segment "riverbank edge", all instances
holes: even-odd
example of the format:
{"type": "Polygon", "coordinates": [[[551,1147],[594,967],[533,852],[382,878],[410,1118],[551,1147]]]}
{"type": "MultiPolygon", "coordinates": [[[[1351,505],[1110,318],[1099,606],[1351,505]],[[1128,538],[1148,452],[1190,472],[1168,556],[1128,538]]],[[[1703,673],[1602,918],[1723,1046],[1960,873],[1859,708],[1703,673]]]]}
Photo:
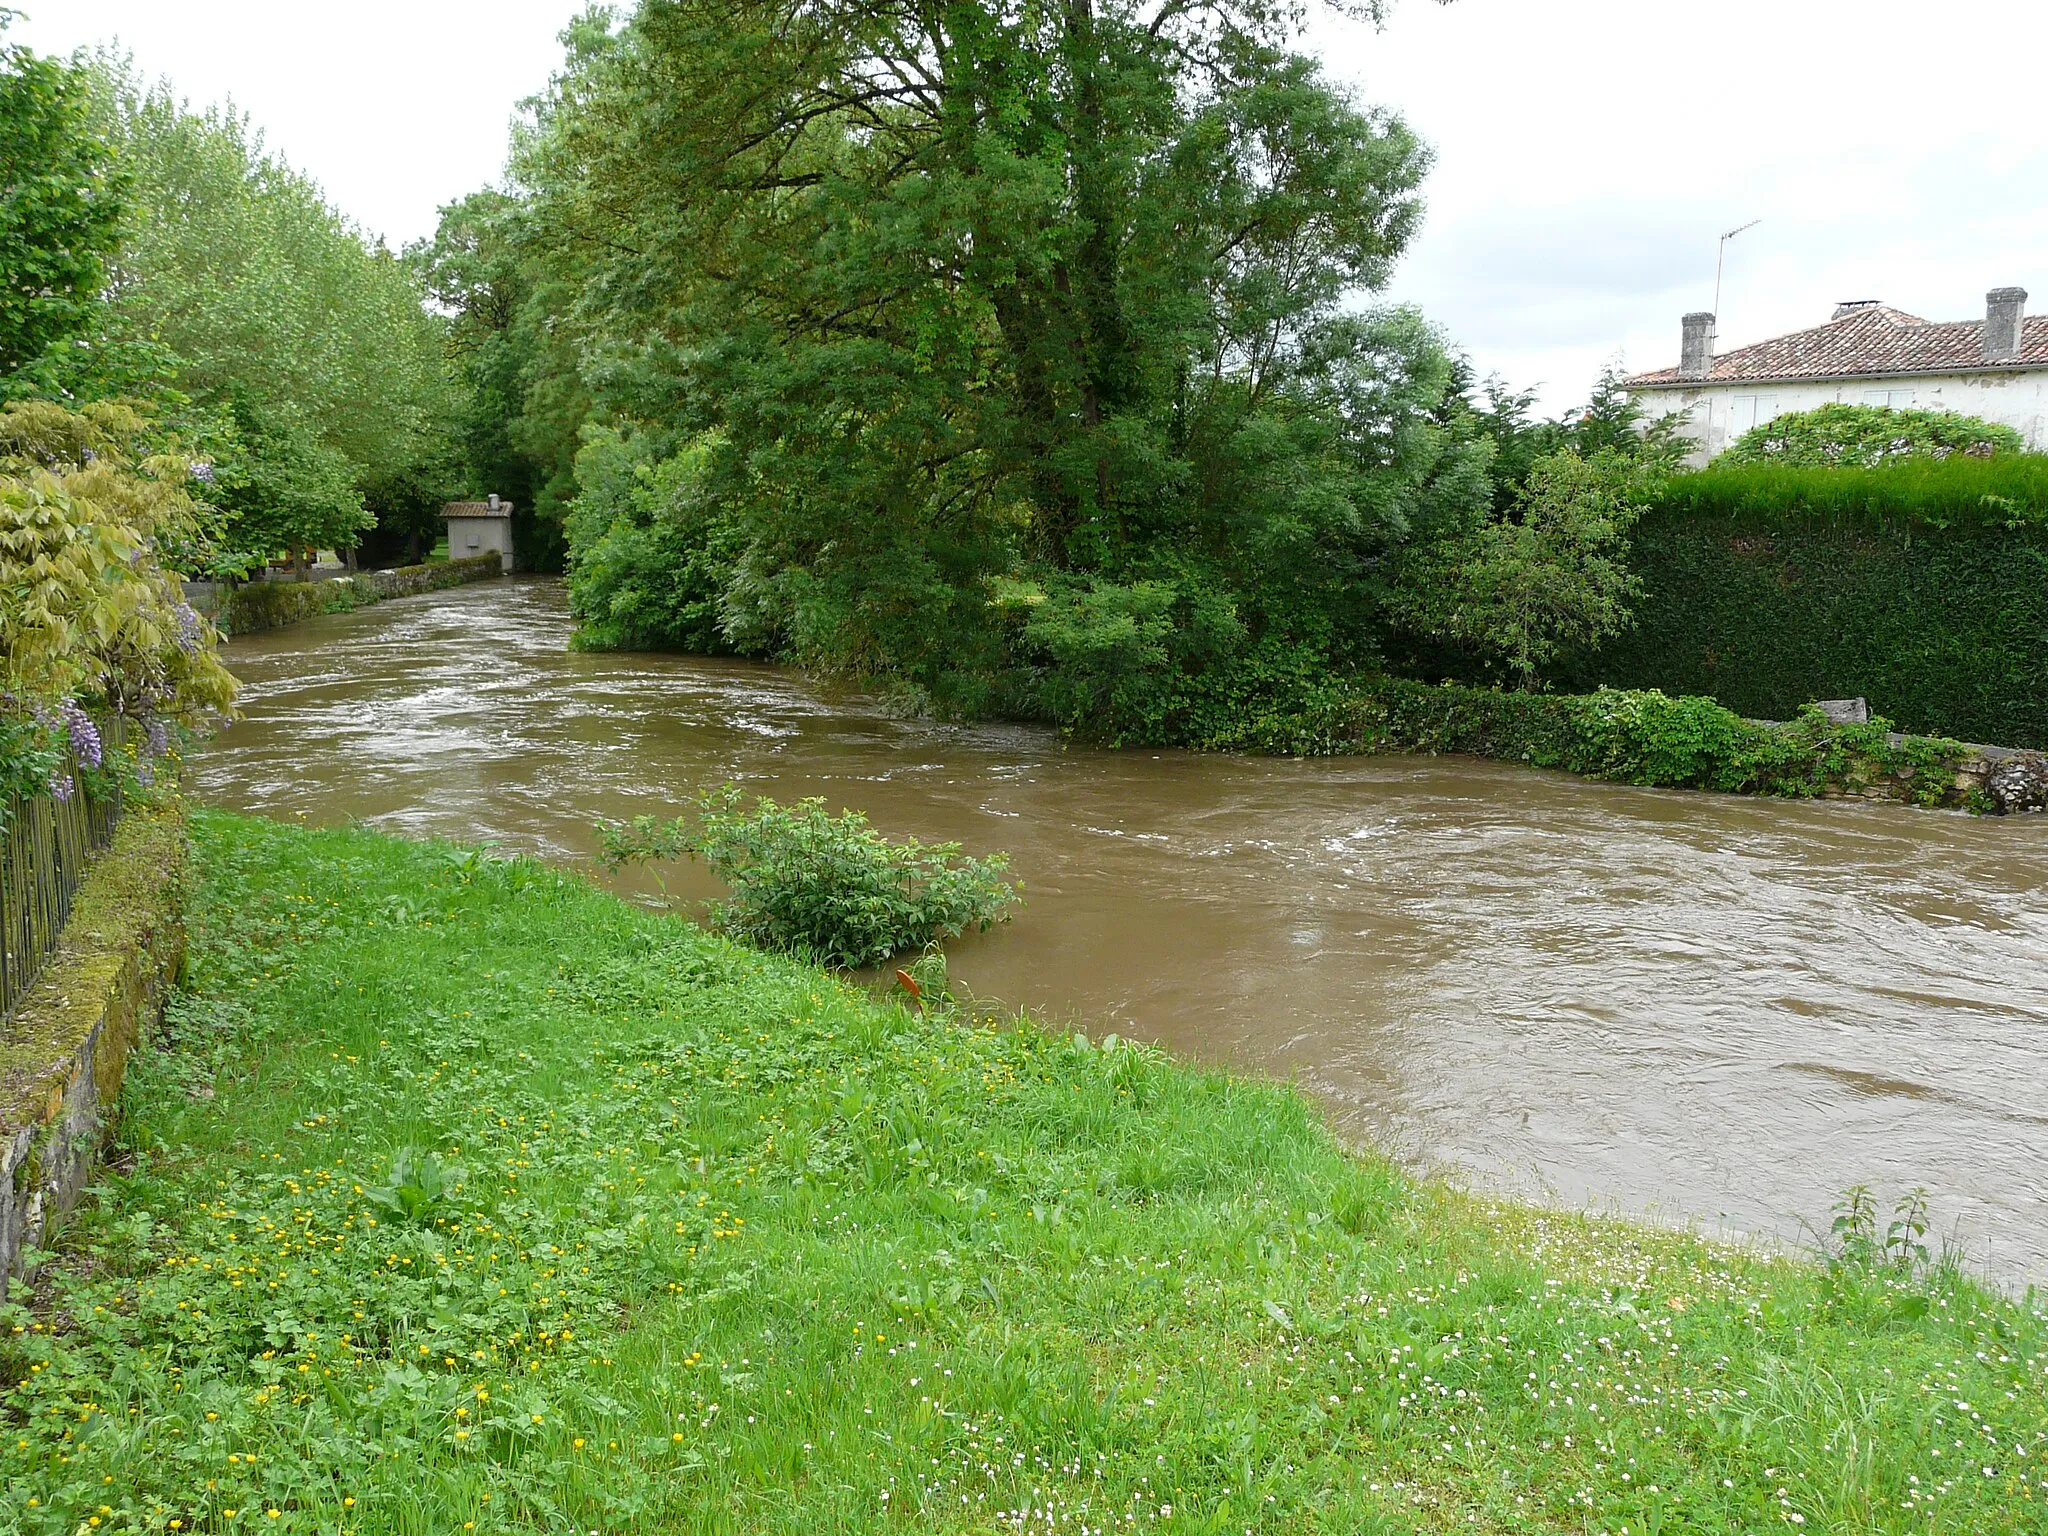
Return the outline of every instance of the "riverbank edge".
{"type": "Polygon", "coordinates": [[[1882,720],[1854,724],[1830,720],[1812,707],[1791,723],[1744,719],[1712,699],[1642,690],[1604,690],[1591,694],[1526,693],[1382,677],[1331,685],[1295,707],[1262,714],[1209,746],[1287,756],[1344,756],[1398,752],[1471,755],[1641,786],[1800,798],[1851,799],[1999,815],[2048,810],[2048,754],[1893,732],[1882,720]]]}
{"type": "MultiPolygon", "coordinates": [[[[575,1503],[579,1529],[647,1517],[600,1490],[657,1485],[682,1529],[707,1466],[733,1469],[715,1507],[793,1533],[774,1498],[802,1490],[809,1519],[851,1532],[894,1530],[946,1423],[894,1347],[912,1341],[983,1433],[1080,1426],[1143,1494],[1226,1531],[1234,1497],[1257,1528],[1356,1530],[1575,1529],[1597,1500],[1603,1530],[1653,1528],[1686,1508],[1708,1529],[1760,1529],[1804,1509],[1808,1529],[1905,1529],[1943,1463],[1946,1398],[1967,1395],[1998,1431],[2001,1479],[1973,1459],[1955,1497],[1972,1529],[2011,1529],[2039,1497],[2023,1474],[2048,1439],[2036,1362],[2043,1317],[1943,1266],[1832,1268],[1687,1229],[1468,1194],[1341,1143],[1297,1089],[1041,1022],[914,1012],[823,970],[735,946],[528,860],[450,860],[447,844],[199,811],[194,817],[194,978],[170,1047],[131,1086],[128,1119],[154,1148],[82,1243],[58,1251],[28,1305],[5,1488],[74,1524],[106,1501],[154,1530],[261,1512],[285,1530],[533,1529],[522,1494],[575,1503]],[[576,1254],[575,1308],[510,1365],[466,1365],[468,1336],[421,1362],[401,1329],[383,1354],[362,1285],[452,1240],[376,1233],[363,1264],[342,1268],[341,1236],[391,1212],[347,1197],[351,1177],[381,1168],[372,1149],[417,1135],[418,1095],[481,1037],[518,1066],[450,1092],[434,1120],[484,1181],[546,1191],[547,1156],[603,1154],[569,1170],[562,1228],[504,1229],[490,1247],[549,1268],[485,1282],[500,1298],[530,1277],[562,1287],[549,1254],[576,1254]],[[679,1080],[644,1097],[687,1133],[706,1194],[705,1160],[753,1175],[799,1151],[780,1179],[728,1183],[693,1223],[679,1287],[659,1261],[613,1262],[586,1194],[624,1221],[613,1184],[621,1125],[522,1116],[511,1085],[590,1054],[589,1076],[561,1084],[561,1112],[649,1075],[648,1026],[679,1001],[697,1012],[668,1024],[682,1048],[712,1051],[690,1081],[722,1090],[722,1048],[784,1063],[725,1121],[675,1113],[679,1080]],[[1014,1091],[985,1078],[958,1103],[969,1157],[1007,1223],[966,1244],[950,1196],[928,1179],[923,1067],[956,1050],[1030,1094],[1022,1148],[977,1107],[1014,1091]],[[859,1075],[821,1104],[878,1136],[870,1204],[850,1205],[861,1178],[805,1194],[813,1167],[776,1110],[839,1029],[859,1075]],[[268,1340],[280,1299],[243,1279],[275,1264],[303,1309],[314,1281],[274,1246],[310,1214],[339,1332],[268,1340]],[[402,1386],[432,1426],[391,1463],[339,1455],[324,1411],[368,1436],[402,1386]],[[1887,1408],[1852,1420],[1882,1451],[1838,1477],[1836,1398],[1867,1386],[1887,1408]],[[511,1035],[504,988],[534,1009],[566,1007],[558,1052],[511,1035]],[[419,959],[474,926],[475,961],[422,974],[419,959]],[[399,1014],[324,1002],[349,981],[399,1014]],[[213,1435],[212,1457],[139,1454],[213,1435]],[[879,1454],[807,1465],[855,1436],[879,1454]],[[73,1443],[81,1412],[121,1432],[73,1443]],[[858,1225],[820,1231],[815,1216],[845,1207],[858,1225]],[[807,1333],[790,1303],[827,1319],[807,1333]],[[291,1412],[265,1418],[286,1382],[291,1412]]],[[[668,1242],[666,1214],[634,1232],[636,1252],[668,1242]]]]}
{"type": "Polygon", "coordinates": [[[157,804],[133,804],[81,887],[57,948],[37,982],[7,1024],[0,1048],[0,1301],[28,1250],[39,1246],[74,1205],[96,1166],[105,1125],[118,1101],[130,1055],[158,1024],[186,951],[184,912],[190,856],[187,816],[181,800],[167,796],[157,804]]]}
{"type": "MultiPolygon", "coordinates": [[[[1520,692],[1455,683],[1371,675],[1335,676],[1291,690],[1284,697],[1237,696],[1203,705],[1191,719],[1109,745],[1302,758],[1400,753],[1461,755],[1524,764],[1614,783],[1782,798],[1852,800],[1993,815],[2048,811],[2048,752],[1893,731],[1883,719],[1838,722],[1811,705],[1792,721],[1747,719],[1705,695],[1667,695],[1660,690],[1603,688],[1591,694],[1520,692]]],[[[926,713],[930,700],[914,689],[895,702],[911,714],[926,713]]],[[[573,625],[569,647],[613,652],[618,647],[590,644],[581,625],[573,625]]],[[[1044,717],[996,711],[996,718],[1043,725],[1044,717]]],[[[1063,736],[1104,746],[1083,728],[1062,727],[1063,736]]]]}
{"type": "Polygon", "coordinates": [[[186,600],[232,637],[281,627],[323,614],[352,611],[394,597],[416,595],[495,578],[505,574],[500,556],[491,554],[368,572],[326,580],[301,582],[185,583],[186,600]]]}

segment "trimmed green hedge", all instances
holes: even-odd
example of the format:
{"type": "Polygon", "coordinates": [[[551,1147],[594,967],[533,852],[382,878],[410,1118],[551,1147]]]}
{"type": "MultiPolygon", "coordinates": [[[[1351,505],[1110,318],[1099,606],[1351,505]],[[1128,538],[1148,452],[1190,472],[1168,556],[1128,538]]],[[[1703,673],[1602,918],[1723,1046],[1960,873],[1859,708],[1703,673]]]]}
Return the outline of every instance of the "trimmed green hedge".
{"type": "Polygon", "coordinates": [[[1671,697],[1656,691],[1603,690],[1589,694],[1529,693],[1378,677],[1331,685],[1288,708],[1250,715],[1237,737],[1211,746],[1309,756],[1388,751],[1448,752],[1525,762],[1619,782],[1805,798],[1831,794],[1895,798],[1926,806],[1972,804],[1957,771],[1973,754],[1961,741],[1926,737],[1892,738],[1890,722],[1879,718],[1862,725],[1835,724],[1810,707],[1780,725],[1745,719],[1707,697],[1671,697]]]}
{"type": "Polygon", "coordinates": [[[1786,719],[1814,699],[1862,696],[1903,730],[2019,747],[2048,748],[2048,455],[1968,460],[1870,470],[1747,468],[1681,476],[1636,529],[1632,563],[1644,584],[1632,630],[1556,669],[1555,685],[1578,692],[1606,685],[1713,697],[1746,716],[1786,719]]]}
{"type": "Polygon", "coordinates": [[[1985,459],[1957,456],[1942,460],[1913,458],[1878,467],[1826,467],[1767,464],[1733,465],[1672,477],[1661,499],[1660,511],[1667,515],[1719,518],[1750,530],[1774,530],[1830,525],[1862,530],[1971,527],[2004,528],[2048,522],[2048,454],[2017,454],[1985,459]]]}

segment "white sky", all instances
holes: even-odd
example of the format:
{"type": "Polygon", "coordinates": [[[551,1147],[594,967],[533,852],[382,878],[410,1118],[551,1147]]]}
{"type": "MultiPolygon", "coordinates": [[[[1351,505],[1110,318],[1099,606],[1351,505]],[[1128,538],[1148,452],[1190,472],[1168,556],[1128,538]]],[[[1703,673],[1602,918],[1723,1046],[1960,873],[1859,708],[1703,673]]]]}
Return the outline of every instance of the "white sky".
{"type": "MultiPolygon", "coordinates": [[[[1730,244],[1719,326],[1724,348],[1824,320],[1839,298],[1878,298],[1937,320],[1978,315],[1987,288],[2019,283],[2048,309],[2048,134],[2031,68],[2048,48],[2048,7],[2039,0],[1466,0],[1399,0],[1385,33],[1327,18],[1315,26],[1315,44],[1364,99],[1398,108],[1437,150],[1425,233],[1401,267],[1392,296],[1420,303],[1480,368],[1541,389],[1550,410],[1579,401],[1604,360],[1620,352],[1632,369],[1675,363],[1680,313],[1712,304],[1716,235],[1756,217],[1765,221],[1730,244]]],[[[514,106],[545,83],[576,0],[353,0],[11,0],[29,13],[12,35],[51,53],[116,39],[198,105],[231,97],[263,127],[272,146],[323,183],[334,203],[395,244],[432,231],[437,206],[498,176],[514,106]]]]}

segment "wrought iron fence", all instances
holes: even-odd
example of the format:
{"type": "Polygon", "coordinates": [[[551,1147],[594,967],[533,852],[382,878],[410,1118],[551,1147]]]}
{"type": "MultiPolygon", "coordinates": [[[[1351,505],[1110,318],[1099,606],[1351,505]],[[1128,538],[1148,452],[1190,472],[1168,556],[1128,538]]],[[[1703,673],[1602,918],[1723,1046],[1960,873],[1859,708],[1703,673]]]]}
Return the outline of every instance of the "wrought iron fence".
{"type": "MultiPolygon", "coordinates": [[[[0,1017],[8,1017],[33,984],[57,942],[92,857],[110,842],[123,807],[118,777],[108,774],[109,788],[90,788],[72,763],[70,769],[75,790],[63,801],[47,794],[12,801],[8,806],[0,855],[0,1017]]],[[[104,732],[107,749],[118,750],[118,732],[104,732]]]]}

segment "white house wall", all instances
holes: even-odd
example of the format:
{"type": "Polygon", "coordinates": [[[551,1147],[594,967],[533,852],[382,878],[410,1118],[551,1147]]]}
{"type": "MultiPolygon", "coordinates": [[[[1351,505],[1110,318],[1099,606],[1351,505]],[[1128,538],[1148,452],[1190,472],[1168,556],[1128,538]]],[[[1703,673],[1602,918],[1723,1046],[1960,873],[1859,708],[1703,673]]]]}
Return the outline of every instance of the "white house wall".
{"type": "Polygon", "coordinates": [[[2020,432],[2030,450],[2048,449],[2048,371],[2034,369],[2013,372],[1869,378],[1815,383],[1762,383],[1659,386],[1632,391],[1652,420],[1677,410],[1688,418],[1686,433],[1702,445],[1687,461],[1697,467],[1718,454],[1748,430],[1781,414],[1806,411],[1831,403],[1890,405],[1895,408],[1942,409],[2006,425],[2020,432]]]}

